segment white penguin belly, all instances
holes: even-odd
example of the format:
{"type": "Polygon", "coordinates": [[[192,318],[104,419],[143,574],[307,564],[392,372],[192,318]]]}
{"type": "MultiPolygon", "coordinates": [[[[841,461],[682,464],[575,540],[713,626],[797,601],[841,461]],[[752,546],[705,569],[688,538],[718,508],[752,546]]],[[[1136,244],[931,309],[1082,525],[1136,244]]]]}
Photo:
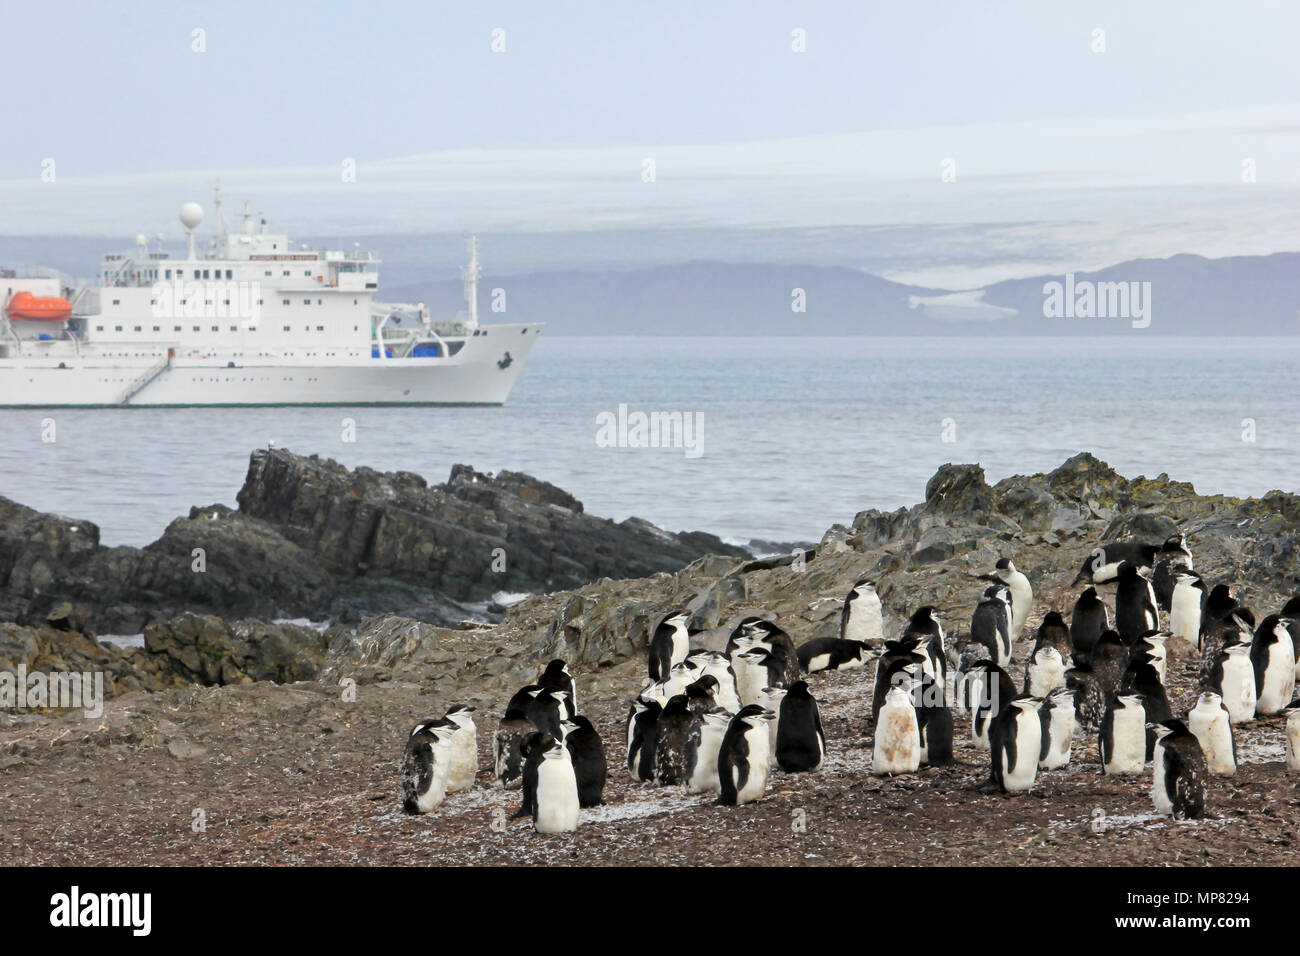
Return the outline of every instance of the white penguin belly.
{"type": "Polygon", "coordinates": [[[1112,744],[1110,760],[1105,765],[1105,772],[1109,774],[1121,774],[1130,775],[1141,774],[1144,768],[1146,748],[1145,711],[1140,707],[1125,707],[1114,712],[1112,724],[1112,744]]]}
{"type": "Polygon", "coordinates": [[[1019,638],[1029,615],[1032,605],[1032,589],[1026,576],[1018,570],[1008,583],[1012,598],[1012,610],[1011,637],[1013,641],[1019,638]]]}
{"type": "Polygon", "coordinates": [[[471,721],[457,730],[451,745],[452,752],[447,787],[449,793],[466,791],[472,788],[477,771],[476,726],[471,721]]]}
{"type": "Polygon", "coordinates": [[[738,658],[732,663],[736,674],[736,681],[737,693],[741,707],[753,704],[760,704],[764,701],[763,689],[767,683],[767,672],[766,668],[751,664],[738,658]]]}
{"type": "Polygon", "coordinates": [[[1164,762],[1164,747],[1158,741],[1154,747],[1152,795],[1156,813],[1163,815],[1173,815],[1173,805],[1168,793],[1164,762]]]}
{"type": "Polygon", "coordinates": [[[1248,722],[1254,718],[1256,709],[1256,696],[1254,672],[1248,657],[1244,655],[1232,655],[1223,665],[1223,671],[1221,694],[1225,705],[1228,709],[1232,723],[1237,724],[1248,722]]]}
{"type": "Polygon", "coordinates": [[[1050,655],[1036,660],[1029,668],[1028,692],[1032,697],[1043,698],[1049,695],[1051,691],[1064,684],[1064,664],[1059,655],[1050,655]]]}
{"type": "Polygon", "coordinates": [[[864,596],[856,599],[850,606],[850,612],[843,637],[848,640],[863,641],[879,641],[883,639],[883,619],[880,599],[864,596]]]}
{"type": "Polygon", "coordinates": [[[739,775],[737,769],[733,765],[733,783],[737,788],[737,804],[744,804],[760,800],[766,791],[770,765],[769,737],[766,726],[748,729],[745,734],[749,752],[747,757],[748,773],[743,788],[735,778],[739,775]]]}
{"type": "Polygon", "coordinates": [[[1233,754],[1231,730],[1228,716],[1220,709],[1194,707],[1188,714],[1188,729],[1197,739],[1205,756],[1208,772],[1215,775],[1230,776],[1235,774],[1235,759],[1233,754]]]}
{"type": "Polygon", "coordinates": [[[696,752],[696,759],[688,785],[688,790],[693,793],[717,793],[720,789],[720,781],[718,769],[718,757],[725,732],[725,726],[715,729],[706,722],[701,730],[700,742],[696,752]]]}
{"type": "Polygon", "coordinates": [[[568,832],[576,829],[579,821],[579,804],[576,780],[571,762],[567,759],[542,759],[537,771],[537,788],[534,797],[536,804],[535,830],[540,833],[551,833],[568,832]]]}
{"type": "Polygon", "coordinates": [[[427,813],[435,809],[444,801],[447,792],[450,752],[446,745],[434,748],[432,769],[433,773],[431,785],[425,793],[418,796],[416,802],[418,810],[422,813],[427,813]]]}
{"type": "Polygon", "coordinates": [[[1058,707],[1052,710],[1049,722],[1049,747],[1047,753],[1040,762],[1040,770],[1054,770],[1067,765],[1070,761],[1075,720],[1072,708],[1058,707]]]}
{"type": "Polygon", "coordinates": [[[919,729],[915,709],[909,704],[892,704],[887,702],[882,708],[877,724],[874,741],[872,771],[876,775],[915,773],[920,767],[920,746],[919,729]]]}
{"type": "Polygon", "coordinates": [[[1199,647],[1200,611],[1200,590],[1189,587],[1176,587],[1171,600],[1170,623],[1170,630],[1173,634],[1182,638],[1199,647]]]}
{"type": "Polygon", "coordinates": [[[1016,722],[1016,763],[1010,767],[1005,764],[1005,752],[998,758],[1003,760],[1003,787],[1009,791],[1024,791],[1030,789],[1035,781],[1041,747],[1041,724],[1036,713],[1031,711],[1021,711],[1016,722]]]}
{"type": "Polygon", "coordinates": [[[1295,664],[1293,651],[1284,643],[1278,642],[1271,647],[1256,708],[1256,714],[1271,715],[1279,713],[1289,705],[1293,696],[1295,687],[1295,664]]]}

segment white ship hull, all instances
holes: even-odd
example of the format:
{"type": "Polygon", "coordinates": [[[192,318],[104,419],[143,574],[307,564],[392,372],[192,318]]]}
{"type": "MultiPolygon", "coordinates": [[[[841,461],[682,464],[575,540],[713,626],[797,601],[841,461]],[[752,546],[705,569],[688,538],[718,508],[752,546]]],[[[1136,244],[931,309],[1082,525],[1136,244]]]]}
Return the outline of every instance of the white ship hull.
{"type": "Polygon", "coordinates": [[[340,359],[336,364],[317,359],[311,364],[287,364],[282,360],[175,357],[167,363],[167,345],[158,346],[129,365],[120,358],[98,359],[92,354],[44,358],[20,357],[0,360],[0,407],[119,407],[313,405],[503,405],[540,330],[540,325],[491,325],[489,334],[469,338],[463,349],[451,358],[340,359]]]}

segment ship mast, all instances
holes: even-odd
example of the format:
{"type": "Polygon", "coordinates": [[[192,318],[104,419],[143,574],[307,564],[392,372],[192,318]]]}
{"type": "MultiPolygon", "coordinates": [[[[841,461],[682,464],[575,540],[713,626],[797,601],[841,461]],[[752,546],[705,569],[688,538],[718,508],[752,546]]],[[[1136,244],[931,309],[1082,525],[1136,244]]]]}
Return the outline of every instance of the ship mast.
{"type": "Polygon", "coordinates": [[[214,251],[220,252],[226,241],[226,230],[222,212],[222,197],[219,177],[215,182],[213,187],[214,197],[214,213],[215,217],[213,241],[214,251]]]}
{"type": "Polygon", "coordinates": [[[477,284],[481,274],[477,252],[477,237],[473,236],[468,239],[467,243],[470,254],[470,260],[468,265],[462,268],[466,301],[468,305],[468,324],[472,327],[477,327],[477,284]]]}

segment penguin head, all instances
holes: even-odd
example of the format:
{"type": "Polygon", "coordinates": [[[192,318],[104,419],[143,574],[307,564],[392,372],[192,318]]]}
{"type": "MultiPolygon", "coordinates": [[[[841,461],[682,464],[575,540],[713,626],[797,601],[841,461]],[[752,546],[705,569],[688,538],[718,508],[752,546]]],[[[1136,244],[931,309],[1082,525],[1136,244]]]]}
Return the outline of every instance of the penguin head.
{"type": "Polygon", "coordinates": [[[752,727],[761,726],[776,716],[773,712],[762,706],[755,704],[750,704],[742,708],[735,716],[734,720],[742,722],[752,727]]]}
{"type": "Polygon", "coordinates": [[[798,680],[791,684],[785,696],[799,699],[812,698],[807,681],[803,680],[798,680]]]}
{"type": "Polygon", "coordinates": [[[719,707],[703,713],[702,717],[705,723],[712,725],[716,729],[725,729],[731,722],[733,715],[724,709],[719,707]]]}
{"type": "Polygon", "coordinates": [[[1137,579],[1140,575],[1138,566],[1128,561],[1121,561],[1117,569],[1117,578],[1122,581],[1132,581],[1137,579]]]}
{"type": "Polygon", "coordinates": [[[589,731],[594,731],[594,726],[586,716],[580,715],[575,715],[565,723],[571,724],[574,730],[589,731]]]}
{"type": "Polygon", "coordinates": [[[1106,565],[1106,552],[1104,547],[1097,547],[1091,551],[1085,559],[1081,568],[1076,577],[1071,583],[1071,588],[1085,581],[1091,581],[1095,572],[1106,565]]]}
{"type": "Polygon", "coordinates": [[[549,679],[553,680],[562,676],[567,677],[571,676],[565,661],[561,659],[554,659],[548,663],[539,678],[537,683],[543,683],[549,679]]]}
{"type": "Polygon", "coordinates": [[[1097,592],[1095,587],[1090,586],[1081,593],[1077,603],[1085,607],[1090,607],[1100,602],[1097,592]]]}
{"type": "Polygon", "coordinates": [[[849,640],[845,642],[857,660],[866,663],[881,657],[880,651],[872,643],[868,642],[849,640]]]}
{"type": "Polygon", "coordinates": [[[1282,616],[1289,618],[1300,618],[1300,594],[1290,598],[1283,607],[1280,612],[1282,616]]]}
{"type": "Polygon", "coordinates": [[[671,611],[660,622],[659,627],[668,627],[674,629],[679,627],[686,629],[690,620],[693,616],[691,611],[683,608],[671,611]]]}
{"type": "Polygon", "coordinates": [[[665,716],[683,715],[689,713],[689,699],[685,693],[673,696],[663,708],[661,716],[665,716]]]}
{"type": "Polygon", "coordinates": [[[789,692],[787,688],[779,685],[775,685],[763,688],[763,693],[765,696],[769,708],[773,708],[779,705],[789,692]]]}
{"type": "Polygon", "coordinates": [[[686,691],[688,695],[711,695],[716,693],[720,686],[716,678],[710,674],[705,674],[697,679],[687,686],[686,691]]]}
{"type": "Polygon", "coordinates": [[[540,745],[542,748],[542,756],[544,760],[563,760],[569,758],[569,753],[562,741],[547,735],[542,735],[546,738],[540,745]]]}
{"type": "Polygon", "coordinates": [[[445,719],[455,723],[458,728],[471,726],[473,722],[472,714],[475,710],[474,706],[462,705],[456,705],[447,711],[445,719]]]}
{"type": "Polygon", "coordinates": [[[930,605],[925,605],[918,608],[911,617],[909,627],[916,630],[931,633],[937,633],[941,628],[942,615],[937,607],[930,605]]]}
{"type": "Polygon", "coordinates": [[[670,676],[676,678],[690,677],[694,674],[695,670],[691,663],[683,661],[673,665],[670,669],[670,676]]]}
{"type": "Polygon", "coordinates": [[[1075,703],[1076,691],[1068,686],[1058,688],[1052,691],[1048,696],[1047,700],[1053,708],[1067,706],[1073,708],[1075,703]]]}
{"type": "Polygon", "coordinates": [[[1224,708],[1223,701],[1221,695],[1216,692],[1207,690],[1202,692],[1198,699],[1194,709],[1205,708],[1216,711],[1224,708]]]}
{"type": "Polygon", "coordinates": [[[1055,610],[1051,610],[1045,614],[1040,627],[1040,631],[1045,628],[1052,627],[1064,627],[1065,623],[1061,614],[1055,610]]]}
{"type": "Polygon", "coordinates": [[[857,595],[862,595],[874,593],[876,589],[876,582],[869,578],[864,577],[855,582],[852,588],[852,592],[857,595]]]}
{"type": "Polygon", "coordinates": [[[1118,694],[1115,701],[1122,707],[1127,708],[1142,707],[1144,702],[1143,694],[1132,692],[1118,694]]]}
{"type": "Polygon", "coordinates": [[[1181,531],[1167,537],[1162,547],[1163,551],[1187,551],[1185,536],[1181,531]]]}
{"type": "Polygon", "coordinates": [[[983,593],[983,598],[1001,601],[1009,605],[1012,603],[1012,599],[1010,589],[1006,584],[1000,583],[996,583],[986,588],[983,593]]]}

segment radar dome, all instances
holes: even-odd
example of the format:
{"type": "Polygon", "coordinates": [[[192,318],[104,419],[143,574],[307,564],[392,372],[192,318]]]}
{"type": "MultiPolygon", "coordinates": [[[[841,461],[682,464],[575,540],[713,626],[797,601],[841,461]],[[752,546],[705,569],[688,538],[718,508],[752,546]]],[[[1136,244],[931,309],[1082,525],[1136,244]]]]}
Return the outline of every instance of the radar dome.
{"type": "Polygon", "coordinates": [[[179,216],[182,223],[186,229],[191,230],[195,229],[201,223],[203,216],[202,208],[195,202],[187,202],[181,208],[179,216]]]}

